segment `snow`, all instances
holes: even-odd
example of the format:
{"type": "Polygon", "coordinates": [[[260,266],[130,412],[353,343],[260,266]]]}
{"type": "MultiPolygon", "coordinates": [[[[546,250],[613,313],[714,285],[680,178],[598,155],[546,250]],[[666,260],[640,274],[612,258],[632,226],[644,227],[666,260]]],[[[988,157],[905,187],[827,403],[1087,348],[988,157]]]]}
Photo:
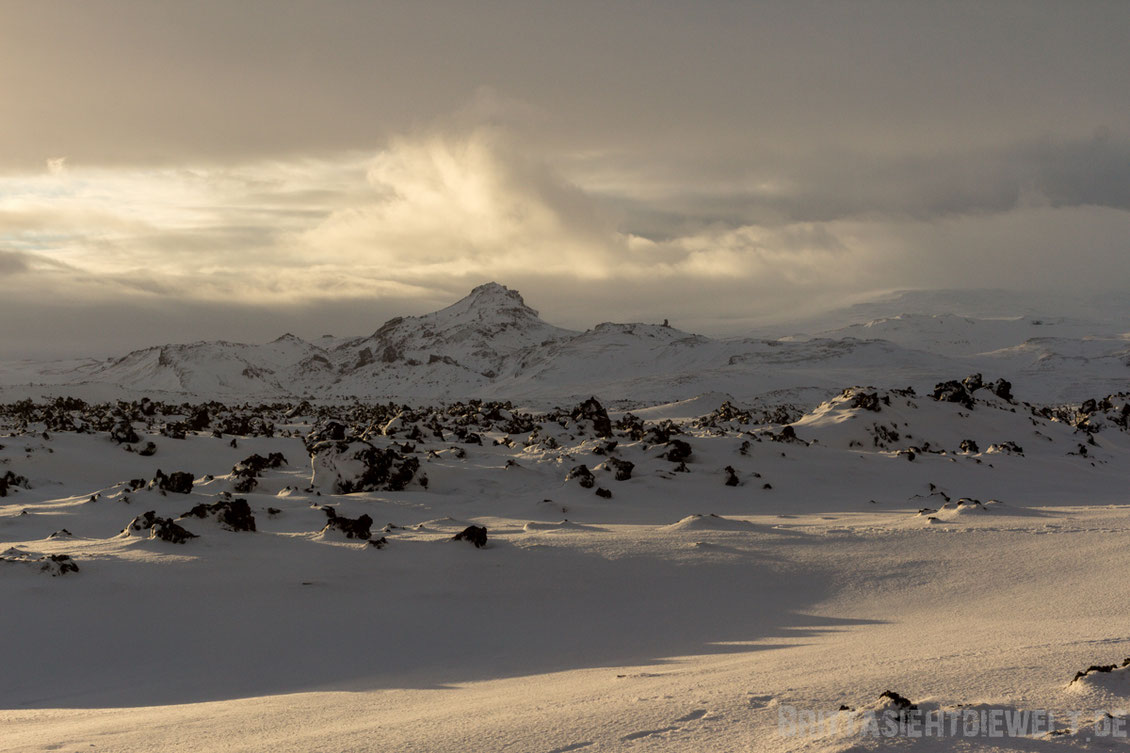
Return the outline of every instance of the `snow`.
{"type": "Polygon", "coordinates": [[[850,384],[868,384],[881,374],[886,385],[928,389],[944,374],[990,373],[1022,385],[1027,400],[1071,402],[1123,390],[1130,350],[1124,309],[1099,319],[1024,312],[1013,316],[999,315],[1006,294],[954,295],[951,304],[995,316],[926,312],[947,300],[908,294],[810,321],[806,335],[786,323],[752,336],[719,340],[650,323],[603,323],[580,333],[545,323],[514,289],[488,282],[447,308],[426,315],[391,319],[367,337],[320,338],[311,343],[289,334],[263,345],[217,341],[156,346],[106,360],[0,363],[0,395],[11,399],[67,393],[102,399],[144,395],[200,399],[353,399],[433,401],[484,398],[516,401],[547,408],[559,402],[576,402],[594,392],[611,404],[640,407],[691,399],[703,394],[724,393],[749,403],[773,394],[783,403],[829,395],[850,384]],[[907,306],[906,312],[887,314],[896,306],[907,306]],[[867,313],[884,315],[854,322],[867,313]]]}
{"type": "MultiPolygon", "coordinates": [[[[603,325],[581,334],[546,327],[513,290],[485,285],[451,308],[324,347],[289,336],[267,345],[198,344],[142,350],[118,363],[78,364],[81,381],[103,368],[107,383],[72,386],[128,402],[57,408],[88,430],[78,432],[27,419],[26,406],[0,406],[0,478],[13,474],[0,501],[0,750],[225,751],[795,751],[901,750],[1054,751],[1127,746],[1090,719],[1093,712],[1125,713],[1130,685],[1120,664],[1130,654],[1129,433],[1119,422],[1124,396],[1086,416],[1057,406],[1065,389],[1097,383],[1091,368],[1116,341],[1063,331],[1039,346],[1066,356],[1047,370],[1013,369],[994,347],[1033,325],[1016,319],[982,329],[975,316],[910,317],[873,326],[895,339],[712,340],[657,325],[603,325]],[[1054,711],[1065,725],[1073,711],[1084,715],[1074,732],[1023,737],[918,740],[781,732],[778,721],[791,710],[836,713],[857,721],[893,706],[888,689],[930,712],[1054,711]],[[301,406],[293,364],[323,352],[335,370],[382,342],[410,358],[434,352],[453,359],[414,367],[379,360],[338,377],[391,389],[419,369],[435,378],[391,408],[320,395],[301,406]],[[362,477],[367,466],[351,451],[369,446],[419,460],[419,471],[399,487],[334,495],[336,479],[362,477]],[[932,399],[933,384],[965,376],[971,363],[986,363],[985,380],[1012,378],[1014,400],[977,388],[971,407],[932,399]],[[279,405],[210,407],[211,425],[174,440],[161,428],[189,419],[194,389],[207,398],[292,395],[279,405]],[[194,506],[245,498],[256,521],[255,531],[229,531],[213,517],[185,516],[194,506]],[[197,535],[176,544],[122,529],[149,510],[197,535]],[[290,462],[261,470],[250,492],[235,493],[233,467],[253,454],[281,453],[290,462]],[[613,437],[595,437],[594,420],[572,418],[571,407],[592,394],[611,410],[613,437]],[[473,386],[483,398],[514,388],[510,406],[438,404],[473,386]],[[159,471],[191,473],[191,494],[163,493],[148,483],[159,471]],[[126,416],[153,456],[128,451],[107,432],[126,416]],[[228,416],[258,416],[257,436],[211,433],[228,416]],[[307,441],[332,415],[348,427],[342,444],[307,441]],[[371,539],[350,538],[326,523],[371,517],[371,539]],[[666,458],[665,433],[692,448],[684,469],[666,458]],[[175,398],[142,410],[136,399],[148,384],[175,398]],[[489,531],[484,548],[451,539],[473,524],[489,531]],[[596,477],[591,489],[565,477],[581,463],[596,477]],[[634,463],[631,479],[616,481],[609,457],[634,463]],[[945,329],[937,350],[914,332],[945,329]],[[561,405],[561,412],[528,414],[530,405],[561,405]],[[965,338],[976,355],[945,352],[965,338]]],[[[36,372],[66,393],[71,366],[36,372]]]]}

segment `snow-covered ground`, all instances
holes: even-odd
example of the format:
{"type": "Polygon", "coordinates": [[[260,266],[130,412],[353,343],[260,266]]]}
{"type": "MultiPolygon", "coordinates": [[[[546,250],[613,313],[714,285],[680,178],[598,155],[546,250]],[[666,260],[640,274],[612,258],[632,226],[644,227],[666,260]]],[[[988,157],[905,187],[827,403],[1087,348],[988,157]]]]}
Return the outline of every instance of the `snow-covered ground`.
{"type": "Polygon", "coordinates": [[[997,382],[994,375],[929,391],[858,387],[798,409],[765,402],[732,405],[722,393],[610,416],[594,401],[536,415],[494,404],[403,407],[354,403],[244,405],[67,401],[0,407],[0,654],[0,751],[621,751],[1067,750],[1128,744],[1088,721],[1096,710],[1127,713],[1130,691],[1121,662],[1130,655],[1130,505],[1126,396],[1064,408],[1024,403],[1025,386],[997,382]],[[890,705],[888,690],[930,712],[1054,712],[1061,732],[1002,737],[895,739],[789,727],[809,714],[833,712],[857,724],[890,705]]]}

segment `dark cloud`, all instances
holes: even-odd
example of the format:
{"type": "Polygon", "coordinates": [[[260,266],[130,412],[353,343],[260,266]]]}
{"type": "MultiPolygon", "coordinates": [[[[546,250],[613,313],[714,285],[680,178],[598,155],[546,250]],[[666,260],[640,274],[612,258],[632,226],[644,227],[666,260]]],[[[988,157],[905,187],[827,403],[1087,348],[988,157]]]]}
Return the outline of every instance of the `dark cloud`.
{"type": "Polygon", "coordinates": [[[876,218],[931,220],[957,215],[1001,213],[1035,205],[1062,207],[1096,206],[1130,211],[1130,141],[1100,135],[1087,140],[1063,141],[1050,139],[995,149],[980,149],[944,154],[895,157],[836,152],[774,164],[771,160],[737,156],[726,166],[679,164],[662,173],[634,174],[635,155],[621,162],[624,185],[599,197],[622,215],[623,230],[661,241],[714,226],[771,225],[876,218]],[[636,196],[634,191],[654,193],[656,185],[662,188],[662,196],[636,196]]]}
{"type": "Polygon", "coordinates": [[[537,118],[538,139],[548,152],[645,147],[652,158],[706,152],[706,159],[723,160],[753,149],[800,155],[827,145],[890,154],[1006,144],[1050,134],[1077,139],[1099,127],[1124,128],[1130,117],[1123,79],[1130,62],[1125,36],[1130,10],[1125,3],[996,2],[705,3],[485,2],[278,3],[271,0],[203,0],[199,2],[100,0],[71,4],[8,0],[0,10],[6,40],[0,51],[0,84],[8,100],[24,106],[6,108],[0,165],[35,164],[65,154],[73,164],[220,162],[257,156],[322,154],[380,147],[387,135],[408,131],[448,114],[485,86],[527,107],[478,108],[474,117],[537,118]]]}

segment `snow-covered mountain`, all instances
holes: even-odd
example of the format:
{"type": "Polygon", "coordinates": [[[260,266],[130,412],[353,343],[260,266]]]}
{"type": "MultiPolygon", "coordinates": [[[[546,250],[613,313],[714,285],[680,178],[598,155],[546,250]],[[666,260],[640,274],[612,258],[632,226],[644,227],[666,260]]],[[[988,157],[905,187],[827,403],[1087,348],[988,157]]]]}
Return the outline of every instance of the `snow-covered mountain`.
{"type": "Polygon", "coordinates": [[[771,393],[783,401],[825,397],[852,383],[927,388],[940,381],[979,371],[1014,381],[1021,398],[1036,401],[1071,401],[1125,390],[1130,384],[1130,335],[1121,334],[1117,325],[1070,316],[996,315],[1009,310],[1007,300],[992,306],[969,294],[952,298],[955,309],[993,316],[939,312],[945,296],[902,294],[808,322],[811,334],[762,333],[759,337],[717,339],[684,332],[665,324],[603,323],[581,333],[544,322],[517,291],[489,282],[447,308],[422,316],[393,318],[367,337],[325,338],[313,344],[288,333],[268,344],[245,344],[220,341],[150,347],[110,360],[0,365],[0,383],[6,394],[67,392],[179,394],[226,399],[285,398],[443,400],[483,397],[551,403],[597,393],[607,400],[644,405],[684,400],[715,391],[751,401],[771,393]],[[858,315],[888,312],[902,304],[912,311],[860,321],[858,315]]]}

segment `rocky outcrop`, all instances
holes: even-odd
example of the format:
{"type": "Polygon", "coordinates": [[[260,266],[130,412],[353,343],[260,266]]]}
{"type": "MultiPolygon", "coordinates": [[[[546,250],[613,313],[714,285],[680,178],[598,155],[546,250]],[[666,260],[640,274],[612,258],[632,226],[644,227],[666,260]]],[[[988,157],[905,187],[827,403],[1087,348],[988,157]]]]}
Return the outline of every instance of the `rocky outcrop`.
{"type": "Polygon", "coordinates": [[[167,493],[190,494],[193,488],[193,475],[187,472],[177,471],[167,475],[158,469],[150,485],[151,488],[156,488],[161,491],[167,493]]]}
{"type": "Polygon", "coordinates": [[[155,511],[152,510],[135,517],[123,530],[121,534],[129,536],[142,531],[149,531],[148,538],[165,541],[171,543],[182,544],[197,536],[182,527],[171,519],[158,517],[155,511]]]}
{"type": "Polygon", "coordinates": [[[224,529],[235,532],[246,531],[252,532],[256,531],[256,522],[247,500],[242,498],[221,500],[211,504],[202,503],[195,506],[180,517],[184,518],[191,517],[214,520],[224,529]]]}
{"type": "Polygon", "coordinates": [[[608,438],[612,436],[612,424],[607,412],[595,397],[591,397],[574,408],[570,415],[574,421],[586,420],[592,423],[594,432],[599,437],[608,438]]]}
{"type": "Polygon", "coordinates": [[[595,484],[595,476],[586,465],[582,464],[576,466],[570,470],[566,477],[566,481],[577,480],[580,486],[587,489],[592,488],[595,484]]]}
{"type": "Polygon", "coordinates": [[[402,491],[412,481],[419,469],[419,458],[406,456],[392,448],[378,448],[367,442],[358,440],[354,441],[330,441],[318,443],[312,450],[313,486],[329,488],[336,494],[346,494],[365,491],[402,491]]]}
{"type": "Polygon", "coordinates": [[[363,514],[357,518],[350,518],[338,515],[335,508],[328,506],[324,506],[320,509],[327,515],[327,522],[320,532],[323,534],[336,532],[348,539],[370,540],[371,536],[372,519],[368,514],[363,514]]]}

